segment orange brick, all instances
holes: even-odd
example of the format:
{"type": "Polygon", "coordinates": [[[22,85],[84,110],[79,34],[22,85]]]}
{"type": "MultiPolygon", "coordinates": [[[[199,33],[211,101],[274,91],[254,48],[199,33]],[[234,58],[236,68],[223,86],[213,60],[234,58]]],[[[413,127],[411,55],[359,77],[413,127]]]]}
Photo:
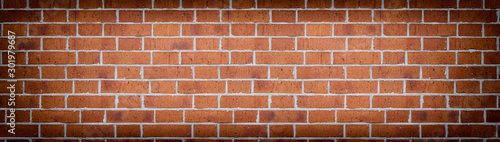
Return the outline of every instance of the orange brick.
{"type": "Polygon", "coordinates": [[[337,36],[380,36],[381,34],[381,25],[379,24],[335,24],[334,27],[334,35],[337,36]]]}
{"type": "Polygon", "coordinates": [[[193,22],[194,20],[194,11],[190,10],[148,10],[146,11],[145,12],[145,19],[144,17],[145,22],[193,22]]]}
{"type": "Polygon", "coordinates": [[[305,27],[304,24],[259,24],[257,27],[257,35],[260,36],[303,36],[305,35],[304,30],[305,27]]]}
{"type": "Polygon", "coordinates": [[[180,34],[180,25],[178,24],[154,24],[153,27],[154,31],[153,35],[156,36],[179,36],[180,34]]]}
{"type": "Polygon", "coordinates": [[[223,11],[222,14],[222,22],[269,22],[269,11],[259,10],[232,10],[230,11],[223,11]]]}
{"type": "Polygon", "coordinates": [[[376,81],[330,81],[330,93],[377,93],[377,86],[378,86],[376,81]]]}
{"type": "Polygon", "coordinates": [[[298,22],[345,22],[346,20],[346,11],[335,10],[301,10],[299,11],[298,12],[298,22]]]}
{"type": "Polygon", "coordinates": [[[69,22],[116,22],[117,18],[116,17],[116,11],[108,10],[77,10],[73,11],[69,11],[69,17],[68,15],[69,22]]]}
{"type": "Polygon", "coordinates": [[[254,81],[254,92],[257,93],[301,93],[302,87],[302,82],[298,81],[254,81]]]}
{"type": "Polygon", "coordinates": [[[178,92],[181,93],[225,93],[225,81],[179,81],[178,84],[178,92]]]}
{"type": "Polygon", "coordinates": [[[229,34],[229,25],[227,24],[186,24],[182,25],[182,35],[185,36],[228,36],[229,34]]]}
{"type": "Polygon", "coordinates": [[[421,22],[422,18],[422,13],[421,11],[413,10],[393,10],[395,11],[389,10],[387,10],[382,11],[375,11],[374,13],[374,17],[373,17],[375,22],[421,22]]]}
{"type": "Polygon", "coordinates": [[[221,48],[224,50],[269,50],[269,39],[267,38],[223,38],[222,41],[221,48]]]}
{"type": "Polygon", "coordinates": [[[310,24],[306,25],[306,30],[307,28],[306,35],[309,36],[331,36],[332,34],[332,25],[330,24],[310,24]]]}
{"type": "Polygon", "coordinates": [[[218,10],[198,10],[200,11],[196,11],[196,13],[197,19],[196,17],[197,22],[220,22],[220,19],[219,15],[220,15],[218,10]]]}

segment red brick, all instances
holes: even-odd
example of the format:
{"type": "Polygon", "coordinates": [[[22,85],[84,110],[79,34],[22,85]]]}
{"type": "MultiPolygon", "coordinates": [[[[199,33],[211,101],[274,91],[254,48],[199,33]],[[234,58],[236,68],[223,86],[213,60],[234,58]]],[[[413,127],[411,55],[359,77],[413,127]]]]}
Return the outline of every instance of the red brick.
{"type": "Polygon", "coordinates": [[[334,1],[334,7],[337,8],[381,8],[381,0],[338,0],[334,1]]]}
{"type": "Polygon", "coordinates": [[[6,8],[25,8],[27,7],[27,3],[26,1],[10,0],[5,0],[3,4],[3,7],[6,8]]]}
{"type": "Polygon", "coordinates": [[[184,24],[182,28],[182,35],[185,36],[228,36],[229,34],[229,25],[227,24],[184,24]]]}
{"type": "Polygon", "coordinates": [[[80,1],[79,4],[79,8],[86,9],[98,8],[102,8],[102,0],[88,0],[84,1],[80,1]]]}
{"type": "Polygon", "coordinates": [[[148,92],[149,84],[147,81],[101,81],[101,92],[106,93],[146,93],[148,92]]]}
{"type": "Polygon", "coordinates": [[[421,42],[420,38],[376,38],[372,41],[374,42],[373,45],[375,50],[420,50],[421,48],[421,42]]]}
{"type": "Polygon", "coordinates": [[[222,41],[222,49],[225,50],[269,50],[269,39],[267,38],[223,38],[222,41]]]}
{"type": "Polygon", "coordinates": [[[296,137],[342,137],[343,135],[343,126],[341,125],[327,125],[324,124],[320,125],[296,125],[296,137]]]}
{"type": "Polygon", "coordinates": [[[411,112],[412,119],[411,117],[412,122],[416,122],[416,123],[420,122],[427,123],[435,122],[439,123],[454,123],[452,122],[458,123],[459,121],[459,112],[457,111],[437,110],[427,111],[429,110],[417,110],[411,112]]]}
{"type": "Polygon", "coordinates": [[[500,64],[500,52],[484,52],[484,64],[500,64]]]}
{"type": "Polygon", "coordinates": [[[407,36],[407,25],[405,24],[384,24],[383,27],[383,34],[387,36],[407,36]]]}
{"type": "Polygon", "coordinates": [[[271,96],[271,108],[293,108],[295,103],[294,98],[293,96],[284,96],[281,95],[277,96],[271,96]]]}
{"type": "Polygon", "coordinates": [[[380,36],[381,34],[381,25],[379,24],[335,24],[334,27],[334,35],[337,36],[380,36]]]}
{"type": "Polygon", "coordinates": [[[372,132],[372,136],[377,137],[418,137],[419,135],[419,126],[417,125],[385,125],[379,124],[381,125],[372,125],[372,129],[371,127],[372,132]]]}
{"type": "Polygon", "coordinates": [[[453,137],[493,137],[497,134],[495,134],[495,129],[496,129],[494,125],[448,125],[448,136],[453,137]]]}
{"type": "MultiPolygon", "coordinates": [[[[16,70],[14,74],[15,76],[14,78],[16,79],[27,78],[39,79],[40,77],[40,70],[38,67],[34,66],[19,66],[15,67],[15,71],[16,70]]],[[[61,78],[61,75],[63,79],[64,77],[64,67],[42,67],[42,78],[61,78]],[[60,74],[48,72],[44,72],[45,70],[48,71],[58,71],[58,73],[62,73],[62,75],[60,74]]],[[[10,78],[10,73],[8,73],[9,67],[5,66],[4,67],[0,67],[0,69],[6,70],[4,71],[6,72],[0,73],[0,78],[5,79],[10,78]]]]}
{"type": "Polygon", "coordinates": [[[258,111],[256,110],[235,110],[234,113],[234,122],[238,123],[253,122],[255,123],[257,119],[257,115],[258,111]]]}
{"type": "Polygon", "coordinates": [[[383,111],[379,111],[373,110],[374,111],[368,110],[341,110],[337,111],[337,113],[338,118],[337,119],[338,122],[359,122],[378,123],[383,123],[384,121],[384,113],[383,111]]]}
{"type": "Polygon", "coordinates": [[[154,124],[156,125],[143,125],[143,137],[189,137],[192,135],[191,131],[192,125],[184,125],[170,124],[158,125],[154,124]]]}
{"type": "Polygon", "coordinates": [[[297,41],[297,49],[300,50],[345,50],[345,39],[341,38],[298,38],[297,41]]]}
{"type": "Polygon", "coordinates": [[[422,104],[423,108],[446,108],[446,103],[447,101],[445,96],[424,96],[423,99],[424,102],[422,104]]]}
{"type": "Polygon", "coordinates": [[[391,123],[408,123],[409,119],[410,112],[407,110],[387,110],[386,113],[386,122],[391,123]]]}
{"type": "Polygon", "coordinates": [[[464,110],[459,113],[461,114],[460,117],[461,123],[480,123],[484,122],[484,111],[478,111],[468,110],[464,110]]]}
{"type": "Polygon", "coordinates": [[[376,11],[374,12],[374,16],[373,18],[375,22],[421,22],[422,18],[422,13],[421,11],[413,10],[407,10],[409,11],[403,10],[395,10],[393,11],[389,10],[385,11],[376,11]]]}
{"type": "Polygon", "coordinates": [[[210,122],[225,123],[232,122],[232,113],[231,111],[217,110],[186,110],[185,113],[185,121],[188,122],[210,122]]]}
{"type": "Polygon", "coordinates": [[[220,108],[263,108],[267,108],[268,106],[268,97],[266,96],[221,96],[220,101],[220,108]]]}
{"type": "Polygon", "coordinates": [[[78,55],[78,64],[99,64],[100,62],[100,53],[98,52],[79,52],[78,55]]]}
{"type": "Polygon", "coordinates": [[[308,0],[307,3],[307,8],[331,8],[332,6],[332,1],[328,0],[308,0]]]}
{"type": "Polygon", "coordinates": [[[410,0],[409,6],[411,7],[409,8],[457,8],[457,5],[455,0],[410,0]]]}
{"type": "Polygon", "coordinates": [[[305,27],[304,24],[259,24],[257,27],[257,35],[260,36],[303,36],[305,35],[304,30],[305,27]]]}
{"type": "Polygon", "coordinates": [[[18,36],[26,36],[27,34],[27,27],[29,27],[25,24],[4,24],[3,27],[3,35],[7,36],[8,35],[9,35],[8,31],[12,31],[13,32],[18,36]]]}
{"type": "Polygon", "coordinates": [[[145,0],[106,0],[104,4],[104,7],[107,8],[151,8],[151,1],[145,0]]]}
{"type": "Polygon", "coordinates": [[[346,11],[332,10],[301,10],[299,11],[298,12],[298,22],[345,22],[346,20],[346,11]]]}
{"type": "Polygon", "coordinates": [[[481,0],[461,0],[463,1],[459,1],[459,8],[480,8],[484,7],[481,5],[483,4],[481,0]]]}
{"type": "Polygon", "coordinates": [[[253,24],[231,24],[231,34],[234,36],[254,36],[255,34],[255,25],[253,24]]]}
{"type": "Polygon", "coordinates": [[[500,24],[485,24],[484,27],[484,32],[485,36],[499,36],[500,34],[499,35],[500,31],[499,33],[500,29],[500,24]]]}
{"type": "MultiPolygon", "coordinates": [[[[154,31],[153,35],[156,36],[179,36],[180,34],[180,25],[178,24],[156,24],[154,25],[153,26],[154,31]]],[[[162,40],[168,40],[168,38],[166,39],[159,39],[162,40]]],[[[152,40],[157,40],[156,38],[154,39],[149,39],[152,40]]]]}
{"type": "Polygon", "coordinates": [[[72,78],[112,78],[116,77],[114,75],[115,71],[114,67],[108,66],[70,66],[68,67],[67,68],[67,77],[71,79],[72,78]]]}
{"type": "Polygon", "coordinates": [[[220,40],[219,38],[197,38],[196,41],[196,50],[219,50],[220,40]]]}
{"type": "Polygon", "coordinates": [[[71,50],[116,50],[116,44],[115,46],[116,41],[115,38],[70,38],[69,41],[69,47],[67,47],[71,50]]]}
{"type": "Polygon", "coordinates": [[[339,67],[297,67],[297,78],[302,79],[316,79],[335,78],[344,78],[344,72],[343,68],[339,67]]]}
{"type": "Polygon", "coordinates": [[[380,81],[380,93],[403,93],[403,83],[405,82],[401,81],[380,81]]]}
{"type": "MultiPolygon", "coordinates": [[[[66,12],[67,13],[65,10],[45,10],[47,11],[43,11],[44,22],[67,22],[66,12]]],[[[70,16],[71,18],[71,15],[70,16]]]]}
{"type": "Polygon", "coordinates": [[[329,52],[307,52],[306,55],[306,64],[331,64],[331,53],[329,52]]]}
{"type": "Polygon", "coordinates": [[[296,11],[288,10],[273,10],[272,13],[272,22],[296,22],[296,11]]]}
{"type": "Polygon", "coordinates": [[[500,82],[498,81],[484,81],[483,84],[482,88],[483,93],[500,93],[500,82]]]}
{"type": "Polygon", "coordinates": [[[228,64],[229,61],[227,52],[183,52],[181,55],[182,60],[181,61],[182,64],[228,64]]]}
{"type": "Polygon", "coordinates": [[[411,24],[409,28],[410,36],[455,36],[456,34],[456,25],[452,24],[411,24]]]}
{"type": "MultiPolygon", "coordinates": [[[[345,127],[345,131],[346,137],[368,137],[369,135],[369,126],[367,125],[346,125],[345,127]]],[[[359,141],[361,140],[348,139],[350,140],[345,140],[347,141],[351,140],[355,141],[359,141]]],[[[340,141],[342,140],[337,140],[340,141]]]]}
{"type": "Polygon", "coordinates": [[[453,86],[454,86],[452,81],[407,81],[406,84],[406,92],[409,93],[453,93],[453,86]]]}
{"type": "MultiPolygon", "coordinates": [[[[270,137],[293,137],[294,133],[294,130],[293,125],[269,125],[269,131],[270,137]]],[[[277,141],[279,141],[278,139],[277,141]]]]}
{"type": "Polygon", "coordinates": [[[74,24],[30,24],[29,26],[29,30],[30,36],[75,36],[76,34],[76,25],[74,24]]]}
{"type": "Polygon", "coordinates": [[[35,122],[59,122],[74,123],[78,123],[79,121],[79,113],[78,111],[62,110],[35,110],[31,112],[33,117],[32,121],[35,122]]]}
{"type": "Polygon", "coordinates": [[[496,22],[497,20],[497,18],[496,11],[487,10],[489,11],[483,10],[462,10],[456,11],[458,10],[454,10],[450,11],[450,22],[496,22]],[[481,15],[482,16],[477,16],[477,15],[481,15]]]}
{"type": "Polygon", "coordinates": [[[419,78],[420,68],[417,66],[376,66],[372,67],[373,74],[373,78],[382,78],[386,79],[391,78],[412,78],[416,79],[419,78]]]}
{"type": "Polygon", "coordinates": [[[487,110],[486,113],[486,121],[489,122],[500,122],[497,118],[500,116],[500,111],[498,110],[487,110]]]}
{"type": "Polygon", "coordinates": [[[83,36],[99,36],[103,35],[102,32],[102,24],[79,24],[78,27],[78,35],[83,36]]]}
{"type": "Polygon", "coordinates": [[[192,96],[188,96],[184,95],[178,96],[144,96],[144,106],[147,108],[191,108],[192,106],[192,96]]]}
{"type": "Polygon", "coordinates": [[[195,96],[194,101],[195,108],[217,108],[218,106],[218,96],[195,96]]]}
{"type": "Polygon", "coordinates": [[[455,53],[451,52],[409,52],[408,55],[408,63],[411,64],[455,64],[455,53]]]}
{"type": "Polygon", "coordinates": [[[335,111],[329,110],[313,110],[309,111],[309,121],[310,123],[323,122],[335,122],[335,111]]]}
{"type": "Polygon", "coordinates": [[[225,81],[179,81],[178,84],[178,92],[181,93],[225,93],[225,81]]]}
{"type": "Polygon", "coordinates": [[[496,74],[497,72],[496,67],[449,67],[449,78],[452,79],[494,79],[496,78],[496,74]]]}
{"type": "Polygon", "coordinates": [[[234,67],[228,66],[223,66],[225,67],[220,67],[220,77],[223,78],[232,78],[239,79],[258,78],[267,78],[267,69],[269,68],[262,66],[232,66],[234,67]]]}
{"type": "Polygon", "coordinates": [[[372,41],[371,38],[348,38],[348,49],[351,50],[369,50],[371,49],[371,45],[372,41]]]}
{"type": "Polygon", "coordinates": [[[373,81],[331,81],[330,84],[330,93],[377,93],[377,82],[373,81]]]}
{"type": "Polygon", "coordinates": [[[154,66],[152,67],[143,67],[144,77],[146,79],[163,79],[186,78],[192,78],[193,76],[192,70],[191,67],[185,66],[154,66]]]}
{"type": "Polygon", "coordinates": [[[42,108],[64,108],[65,106],[65,96],[42,96],[41,99],[41,104],[42,108]]]}
{"type": "Polygon", "coordinates": [[[349,108],[369,108],[370,106],[370,96],[361,96],[355,95],[349,96],[350,95],[346,96],[346,107],[349,108]]]}
{"type": "Polygon", "coordinates": [[[146,10],[145,13],[144,21],[147,22],[193,22],[194,20],[194,11],[180,10],[146,10]]]}
{"type": "Polygon", "coordinates": [[[196,79],[217,79],[219,75],[218,71],[218,67],[212,66],[198,66],[194,68],[195,72],[195,75],[194,75],[196,79]]]}
{"type": "Polygon", "coordinates": [[[110,110],[106,111],[106,122],[117,123],[137,122],[153,122],[154,117],[154,113],[153,111],[133,110],[110,110]]]}
{"type": "Polygon", "coordinates": [[[265,125],[238,125],[230,124],[226,124],[224,125],[220,125],[219,128],[219,135],[222,137],[267,137],[267,126],[265,125]]]}
{"type": "Polygon", "coordinates": [[[149,64],[150,62],[150,53],[148,52],[104,52],[102,53],[103,57],[102,56],[103,60],[102,62],[105,64],[149,64]]]}
{"type": "Polygon", "coordinates": [[[116,22],[117,18],[116,17],[116,11],[108,10],[82,10],[80,11],[69,11],[69,18],[68,16],[69,22],[116,22]]]}
{"type": "Polygon", "coordinates": [[[457,55],[457,63],[460,64],[481,64],[481,53],[479,52],[458,52],[457,55]]]}
{"type": "Polygon", "coordinates": [[[294,67],[278,66],[274,66],[270,67],[270,78],[277,79],[289,79],[294,78],[294,67]]]}
{"type": "Polygon", "coordinates": [[[445,79],[447,75],[446,71],[446,67],[432,66],[422,66],[422,78],[427,79],[445,79]]]}
{"type": "Polygon", "coordinates": [[[182,7],[187,8],[229,8],[229,0],[185,0],[187,1],[182,1],[182,7]]]}
{"type": "Polygon", "coordinates": [[[407,1],[405,0],[387,0],[385,1],[384,2],[384,8],[390,9],[394,9],[407,8],[408,6],[407,1]]]}
{"type": "Polygon", "coordinates": [[[423,49],[426,50],[446,50],[447,48],[447,39],[443,38],[424,38],[423,43],[423,49]]]}
{"type": "Polygon", "coordinates": [[[118,99],[118,103],[117,107],[120,108],[141,108],[142,100],[141,101],[141,96],[136,95],[134,96],[119,96],[118,99]]]}
{"type": "Polygon", "coordinates": [[[302,83],[298,81],[255,81],[254,87],[254,91],[257,93],[300,93],[301,91],[301,89],[302,83]]]}
{"type": "MultiPolygon", "coordinates": [[[[40,50],[40,39],[36,38],[17,38],[13,41],[15,42],[14,44],[15,50],[40,50]]],[[[6,50],[10,49],[8,48],[9,44],[10,46],[8,38],[2,38],[0,41],[3,43],[0,43],[0,46],[2,46],[1,50],[6,50]]],[[[12,41],[11,39],[10,41],[12,41]]]]}
{"type": "Polygon", "coordinates": [[[265,123],[301,123],[299,122],[305,123],[307,120],[307,112],[305,111],[285,110],[262,110],[260,111],[259,112],[259,121],[265,123]]]}
{"type": "Polygon", "coordinates": [[[74,96],[70,95],[67,99],[67,107],[70,108],[114,108],[115,106],[115,96],[74,96]]]}
{"type": "Polygon", "coordinates": [[[141,133],[140,130],[140,125],[116,125],[116,136],[119,137],[140,137],[141,133]]]}
{"type": "Polygon", "coordinates": [[[105,114],[104,115],[104,110],[91,110],[85,111],[87,110],[82,110],[81,113],[81,121],[84,123],[92,123],[97,122],[101,123],[104,122],[104,118],[105,114]]]}
{"type": "Polygon", "coordinates": [[[193,39],[191,38],[145,38],[144,41],[144,46],[145,50],[193,50],[193,39]]]}
{"type": "Polygon", "coordinates": [[[41,125],[40,128],[40,136],[45,137],[64,137],[65,130],[64,129],[64,125],[60,124],[62,125],[41,125]]]}
{"type": "Polygon", "coordinates": [[[193,135],[196,137],[216,137],[217,135],[217,125],[194,125],[194,131],[193,135]]]}
{"type": "MultiPolygon", "coordinates": [[[[26,137],[38,137],[39,131],[38,132],[39,128],[38,125],[35,125],[17,124],[15,128],[16,128],[15,132],[24,132],[22,133],[12,134],[7,132],[7,131],[0,133],[0,136],[3,137],[21,137],[19,138],[26,137]]],[[[0,128],[5,130],[10,129],[10,126],[6,124],[4,124],[0,126],[0,128]]]]}
{"type": "Polygon", "coordinates": [[[250,93],[252,88],[251,85],[252,84],[251,81],[229,81],[227,82],[228,86],[228,92],[226,93],[250,93]]]}
{"type": "Polygon", "coordinates": [[[348,21],[351,22],[372,22],[372,14],[371,10],[349,10],[348,13],[348,21]]]}
{"type": "Polygon", "coordinates": [[[33,0],[29,2],[29,7],[32,8],[76,8],[76,0],[33,0]]]}
{"type": "Polygon", "coordinates": [[[496,106],[496,96],[490,96],[483,95],[479,96],[449,96],[449,104],[451,108],[495,108],[496,106]]]}
{"type": "Polygon", "coordinates": [[[127,66],[129,67],[118,66],[116,71],[117,73],[117,78],[124,79],[140,79],[141,77],[141,67],[135,67],[127,66]]]}
{"type": "Polygon", "coordinates": [[[277,8],[281,9],[298,8],[305,8],[305,4],[304,0],[257,0],[257,7],[260,8],[277,8]]]}
{"type": "Polygon", "coordinates": [[[143,12],[139,10],[123,10],[119,11],[119,22],[143,22],[143,12]]]}
{"type": "Polygon", "coordinates": [[[231,64],[252,64],[253,62],[253,53],[251,52],[231,52],[231,64]]]}
{"type": "Polygon", "coordinates": [[[374,52],[333,52],[333,64],[380,64],[380,53],[374,52]]]}
{"type": "Polygon", "coordinates": [[[222,14],[222,22],[269,22],[269,11],[251,10],[233,10],[231,11],[223,11],[222,14]]]}
{"type": "Polygon", "coordinates": [[[0,12],[0,22],[40,22],[41,20],[41,11],[37,10],[3,10],[1,11],[0,12]]]}
{"type": "Polygon", "coordinates": [[[168,123],[177,122],[183,122],[183,111],[181,110],[159,110],[161,111],[156,111],[156,122],[170,122],[168,123]]]}
{"type": "Polygon", "coordinates": [[[304,81],[304,92],[307,93],[328,93],[328,82],[326,81],[304,81]]]}
{"type": "Polygon", "coordinates": [[[232,3],[232,8],[239,9],[255,8],[256,6],[255,1],[253,0],[233,0],[232,3]]]}
{"type": "Polygon", "coordinates": [[[220,22],[219,11],[215,10],[198,10],[200,11],[196,11],[196,17],[197,15],[196,21],[199,22],[220,22]]]}
{"type": "Polygon", "coordinates": [[[259,64],[303,64],[303,53],[299,52],[256,52],[256,63],[259,64]]]}
{"type": "Polygon", "coordinates": [[[373,108],[419,108],[420,106],[420,96],[373,96],[373,103],[372,101],[373,108]]]}
{"type": "Polygon", "coordinates": [[[332,25],[330,24],[310,24],[306,25],[306,30],[307,28],[306,35],[309,36],[331,36],[332,34],[332,25]]]}
{"type": "Polygon", "coordinates": [[[344,106],[344,96],[330,96],[316,95],[312,96],[308,95],[309,96],[297,96],[297,106],[300,108],[343,108],[344,106]]]}
{"type": "Polygon", "coordinates": [[[43,93],[72,93],[72,81],[26,81],[25,84],[25,88],[26,88],[25,92],[28,93],[38,93],[36,94],[43,93]]]}
{"type": "Polygon", "coordinates": [[[442,10],[424,10],[424,21],[427,22],[440,22],[444,23],[448,22],[448,11],[442,10]]]}
{"type": "Polygon", "coordinates": [[[104,27],[104,35],[107,36],[151,36],[151,28],[152,28],[150,24],[106,24],[104,27]]]}
{"type": "Polygon", "coordinates": [[[114,129],[113,125],[89,125],[75,124],[71,124],[66,126],[66,136],[71,137],[110,137],[114,136],[114,129]]]}
{"type": "Polygon", "coordinates": [[[473,49],[478,50],[496,50],[496,40],[493,38],[450,38],[449,41],[450,42],[449,45],[450,50],[469,50],[473,49]]]}
{"type": "Polygon", "coordinates": [[[74,84],[75,92],[76,93],[97,93],[98,91],[98,81],[75,81],[75,86],[74,84]]]}
{"type": "Polygon", "coordinates": [[[459,24],[458,31],[458,35],[461,36],[481,36],[482,34],[482,25],[478,24],[459,24]]]}
{"type": "Polygon", "coordinates": [[[295,50],[295,39],[291,38],[272,38],[271,41],[271,50],[295,50]]]}

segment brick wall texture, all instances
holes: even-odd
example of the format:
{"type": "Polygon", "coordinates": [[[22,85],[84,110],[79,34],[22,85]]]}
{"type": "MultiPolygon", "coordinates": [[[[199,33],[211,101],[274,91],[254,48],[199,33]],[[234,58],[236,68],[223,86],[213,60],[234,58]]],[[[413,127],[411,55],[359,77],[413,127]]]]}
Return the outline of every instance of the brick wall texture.
{"type": "Polygon", "coordinates": [[[0,12],[2,61],[0,67],[0,141],[105,141],[109,142],[134,140],[139,141],[226,141],[230,142],[251,141],[309,141],[378,141],[382,142],[407,141],[500,142],[500,110],[499,106],[500,86],[500,39],[500,0],[0,0],[2,6],[0,12]],[[16,135],[8,133],[9,98],[8,65],[8,31],[15,32],[16,74],[16,135]]]}

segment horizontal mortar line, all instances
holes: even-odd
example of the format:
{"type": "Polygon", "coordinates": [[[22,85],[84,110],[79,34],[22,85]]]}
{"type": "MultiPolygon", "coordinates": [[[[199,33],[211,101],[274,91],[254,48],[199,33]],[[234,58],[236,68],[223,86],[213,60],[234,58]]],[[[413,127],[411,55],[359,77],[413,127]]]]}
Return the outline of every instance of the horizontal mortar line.
{"type": "Polygon", "coordinates": [[[297,53],[310,52],[314,53],[315,52],[337,52],[341,53],[372,52],[411,52],[409,53],[415,52],[419,53],[420,52],[446,53],[454,52],[463,53],[479,52],[490,53],[495,53],[500,51],[500,50],[344,50],[299,50],[301,49],[295,50],[115,50],[73,50],[68,50],[0,50],[0,52],[4,52],[11,51],[18,53],[19,52],[34,52],[36,53],[45,52],[49,53],[54,52],[110,52],[117,53],[115,52],[131,53],[138,52],[145,53],[154,52],[152,53],[159,52],[185,52],[189,53],[194,52],[255,52],[263,52],[267,53],[272,52],[270,53],[279,52],[292,52],[297,53]]]}
{"type": "MultiPolygon", "coordinates": [[[[97,96],[102,95],[125,95],[132,96],[136,95],[155,96],[221,96],[219,95],[226,96],[232,96],[236,95],[241,96],[296,96],[342,96],[366,96],[370,95],[385,96],[417,96],[421,95],[428,96],[441,96],[445,95],[452,96],[472,96],[495,95],[500,95],[500,93],[346,93],[342,94],[334,93],[302,93],[298,94],[288,93],[198,93],[194,94],[178,93],[170,93],[172,94],[166,93],[16,93],[17,95],[30,96],[49,96],[53,95],[57,96],[72,95],[76,96],[81,95],[97,96]]],[[[10,95],[10,93],[0,93],[0,95],[10,95]]]]}
{"type": "MultiPolygon", "coordinates": [[[[224,66],[233,67],[240,67],[244,66],[253,67],[263,66],[268,67],[276,66],[283,67],[339,67],[362,66],[371,66],[378,67],[376,66],[385,67],[411,67],[415,66],[420,67],[420,66],[425,67],[495,67],[500,66],[500,64],[16,64],[16,66],[20,66],[25,67],[33,66],[37,67],[40,66],[57,66],[80,67],[90,67],[113,66],[128,66],[151,67],[183,67],[206,66],[217,66],[226,67],[224,66]]],[[[1,64],[0,67],[8,67],[8,64],[1,64]]],[[[341,79],[339,78],[332,78],[335,79],[341,79]]],[[[231,78],[234,79],[239,79],[237,78],[231,78]]],[[[387,79],[392,79],[391,77],[387,79]]],[[[218,80],[217,78],[213,80],[218,80]]]]}
{"type": "MultiPolygon", "coordinates": [[[[376,125],[446,125],[444,124],[451,125],[490,125],[488,126],[495,125],[500,124],[500,123],[457,123],[459,122],[451,123],[444,122],[426,123],[363,123],[355,122],[351,123],[347,122],[332,122],[324,123],[326,122],[318,123],[310,123],[304,122],[298,123],[286,122],[264,123],[261,122],[257,123],[234,123],[230,122],[226,123],[222,122],[179,122],[175,123],[167,122],[158,123],[146,122],[116,122],[112,123],[108,122],[102,123],[83,123],[85,122],[79,123],[56,122],[44,122],[46,123],[40,122],[31,123],[25,122],[16,122],[16,124],[26,125],[33,124],[56,124],[79,125],[133,125],[137,125],[141,124],[146,125],[163,125],[167,124],[172,125],[197,125],[195,124],[204,125],[210,124],[229,125],[284,125],[293,125],[291,124],[300,125],[315,125],[319,124],[326,125],[343,125],[345,124],[350,125],[348,124],[363,125],[369,124],[376,125]]],[[[5,124],[9,124],[7,123],[0,123],[0,125],[5,124]]]]}
{"type": "MultiPolygon", "coordinates": [[[[260,110],[264,111],[265,110],[276,111],[281,110],[286,111],[284,110],[293,111],[315,111],[319,110],[326,111],[346,110],[357,111],[379,111],[402,110],[407,110],[420,111],[418,110],[427,111],[464,111],[479,110],[477,111],[499,110],[500,108],[14,108],[17,110],[26,110],[24,111],[33,110],[52,110],[65,111],[63,110],[72,111],[98,110],[107,110],[128,111],[132,110],[143,111],[152,111],[175,110],[180,110],[178,111],[187,110],[193,110],[216,111],[222,111],[255,110],[260,110]]],[[[0,108],[0,110],[10,110],[10,108],[0,108]]]]}
{"type": "Polygon", "coordinates": [[[262,25],[271,24],[337,24],[341,25],[346,24],[404,24],[404,25],[408,24],[412,25],[417,24],[486,24],[484,25],[492,24],[496,24],[500,23],[499,21],[491,22],[427,22],[423,21],[417,22],[387,22],[383,21],[367,22],[349,22],[323,21],[319,22],[311,21],[305,21],[283,22],[256,22],[258,21],[242,22],[225,21],[215,22],[179,22],[165,21],[167,22],[161,21],[139,22],[118,22],[120,21],[108,22],[103,21],[97,22],[85,22],[79,21],[57,22],[47,22],[37,21],[35,22],[4,22],[1,24],[35,24],[33,25],[42,24],[105,24],[103,25],[111,24],[109,25],[118,24],[181,24],[185,25],[198,24],[258,24],[256,25],[264,24],[262,25]]]}
{"type": "MultiPolygon", "coordinates": [[[[75,78],[71,79],[15,79],[18,81],[235,81],[233,80],[242,81],[298,81],[296,82],[303,81],[450,81],[448,82],[455,81],[499,81],[500,79],[417,79],[399,79],[401,78],[393,79],[344,79],[340,78],[322,79],[266,79],[241,79],[237,78],[217,79],[113,79],[108,79],[98,78],[100,79],[92,78],[75,78]]],[[[4,81],[11,80],[13,79],[0,79],[0,81],[4,81]]]]}
{"type": "MultiPolygon", "coordinates": [[[[146,38],[159,39],[166,38],[164,39],[171,38],[260,38],[258,37],[265,38],[307,38],[311,39],[316,38],[476,38],[480,39],[491,38],[497,38],[500,36],[380,36],[335,36],[337,35],[331,36],[277,36],[260,35],[254,36],[221,36],[217,35],[211,36],[116,36],[112,35],[106,36],[81,36],[67,35],[69,36],[64,35],[61,35],[57,36],[15,36],[18,38],[146,38]]],[[[0,36],[0,38],[9,38],[6,36],[0,36]]]]}
{"type": "Polygon", "coordinates": [[[371,10],[390,11],[394,10],[395,11],[400,11],[423,10],[455,10],[459,11],[472,10],[480,11],[485,10],[499,10],[500,8],[445,8],[406,8],[392,9],[370,8],[337,8],[333,7],[329,8],[244,8],[240,9],[232,8],[186,8],[180,7],[178,8],[91,8],[87,9],[81,8],[4,8],[1,10],[80,10],[84,11],[89,10],[96,10],[100,11],[113,10],[153,10],[151,11],[158,10],[212,10],[223,10],[234,11],[249,10],[253,11],[264,10],[371,10]]]}
{"type": "Polygon", "coordinates": [[[403,140],[411,138],[417,140],[430,140],[434,139],[451,140],[464,139],[468,140],[472,139],[497,140],[499,137],[422,137],[424,138],[416,137],[245,137],[188,137],[117,137],[111,136],[113,137],[91,137],[93,138],[85,137],[4,137],[5,139],[14,140],[38,139],[66,139],[71,140],[75,139],[80,140],[78,139],[85,140],[113,140],[118,139],[116,140],[127,139],[139,139],[144,140],[144,139],[148,140],[152,139],[159,140],[165,140],[180,139],[184,140],[189,139],[195,139],[206,140],[204,139],[213,140],[262,140],[270,139],[275,140],[287,139],[302,140],[306,139],[313,140],[322,140],[329,139],[333,140],[346,139],[351,139],[355,140],[359,139],[364,140],[370,140],[374,139],[381,140],[403,140]]]}

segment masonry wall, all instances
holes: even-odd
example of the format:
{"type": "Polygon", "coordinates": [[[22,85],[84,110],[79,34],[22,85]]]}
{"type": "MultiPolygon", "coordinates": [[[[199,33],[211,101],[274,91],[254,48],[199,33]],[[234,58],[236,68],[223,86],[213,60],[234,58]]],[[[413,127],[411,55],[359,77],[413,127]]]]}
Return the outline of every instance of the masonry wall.
{"type": "Polygon", "coordinates": [[[500,0],[1,0],[0,21],[2,26],[0,80],[0,139],[7,141],[21,140],[28,141],[123,141],[137,139],[141,141],[277,141],[281,140],[300,141],[330,140],[339,142],[368,140],[385,141],[499,141],[500,52],[499,47],[500,25],[500,0]],[[9,82],[8,63],[9,30],[15,33],[15,83],[9,82]],[[9,89],[12,83],[16,86],[15,135],[8,133],[10,117],[9,89]]]}

